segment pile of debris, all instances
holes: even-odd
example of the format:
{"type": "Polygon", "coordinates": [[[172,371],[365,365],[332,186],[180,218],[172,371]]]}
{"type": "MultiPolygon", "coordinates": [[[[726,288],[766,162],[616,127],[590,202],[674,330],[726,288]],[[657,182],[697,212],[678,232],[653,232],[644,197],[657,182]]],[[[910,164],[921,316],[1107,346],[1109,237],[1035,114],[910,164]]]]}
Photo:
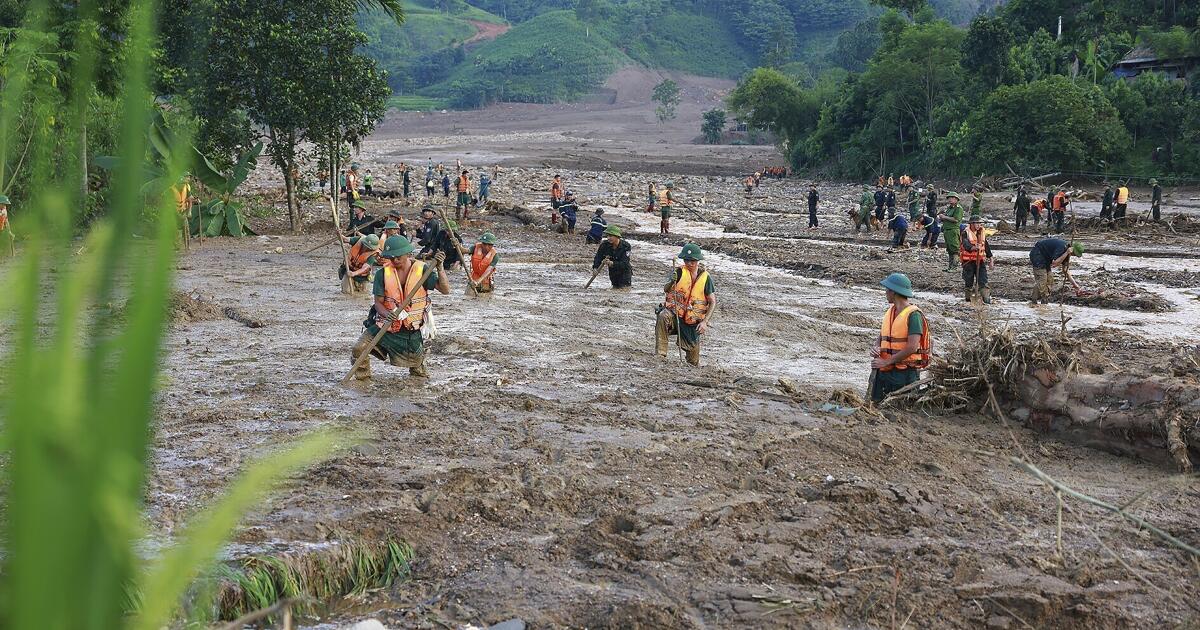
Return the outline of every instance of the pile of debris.
{"type": "Polygon", "coordinates": [[[909,405],[941,413],[991,413],[1003,419],[1013,418],[1037,430],[1076,438],[1092,447],[1161,461],[1167,455],[1182,472],[1192,471],[1192,456],[1200,456],[1200,377],[1200,352],[1195,348],[1177,348],[1170,372],[1153,369],[1164,360],[1161,343],[1142,348],[1126,344],[1106,329],[1079,330],[1049,338],[1034,332],[1020,332],[1009,327],[981,331],[935,359],[923,380],[896,393],[885,402],[885,406],[909,405]]]}

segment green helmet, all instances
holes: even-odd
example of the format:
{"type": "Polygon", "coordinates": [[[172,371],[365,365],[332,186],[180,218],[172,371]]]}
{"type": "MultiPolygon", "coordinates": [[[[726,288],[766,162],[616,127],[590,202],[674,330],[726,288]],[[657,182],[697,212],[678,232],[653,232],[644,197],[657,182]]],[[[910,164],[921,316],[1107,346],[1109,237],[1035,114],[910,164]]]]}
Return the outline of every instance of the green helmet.
{"type": "Polygon", "coordinates": [[[704,259],[704,256],[700,246],[694,243],[686,243],[678,256],[685,261],[694,260],[698,261],[704,259]]]}
{"type": "Polygon", "coordinates": [[[397,235],[388,238],[384,248],[380,255],[387,258],[395,258],[410,254],[415,248],[407,238],[397,235]]]}
{"type": "Polygon", "coordinates": [[[883,280],[880,284],[898,294],[910,298],[914,296],[911,280],[905,274],[899,273],[892,273],[883,280]]]}
{"type": "Polygon", "coordinates": [[[382,230],[395,229],[400,229],[400,225],[395,221],[388,220],[383,226],[382,230]]]}
{"type": "Polygon", "coordinates": [[[945,195],[947,199],[953,198],[955,199],[959,199],[959,194],[956,192],[949,192],[945,195]]]}
{"type": "Polygon", "coordinates": [[[1158,180],[1155,178],[1151,178],[1148,183],[1152,186],[1158,185],[1158,180]]]}
{"type": "Polygon", "coordinates": [[[492,232],[486,232],[481,235],[480,240],[481,243],[491,245],[497,245],[497,238],[492,232]]]}
{"type": "Polygon", "coordinates": [[[610,236],[614,236],[621,237],[621,231],[619,227],[615,225],[610,225],[604,230],[604,234],[610,236]]]}
{"type": "Polygon", "coordinates": [[[380,241],[379,237],[373,234],[363,237],[363,242],[365,247],[371,250],[377,249],[379,245],[380,241]]]}
{"type": "Polygon", "coordinates": [[[669,181],[665,183],[665,187],[669,189],[672,188],[673,188],[674,184],[672,181],[669,181]]]}
{"type": "Polygon", "coordinates": [[[365,210],[367,207],[364,203],[358,200],[356,200],[352,202],[351,207],[354,208],[360,208],[365,210]]]}
{"type": "Polygon", "coordinates": [[[1080,256],[1084,255],[1084,248],[1083,244],[1079,242],[1075,242],[1072,246],[1073,255],[1080,256]]]}
{"type": "Polygon", "coordinates": [[[5,195],[0,194],[0,205],[10,205],[10,199],[5,195]]]}

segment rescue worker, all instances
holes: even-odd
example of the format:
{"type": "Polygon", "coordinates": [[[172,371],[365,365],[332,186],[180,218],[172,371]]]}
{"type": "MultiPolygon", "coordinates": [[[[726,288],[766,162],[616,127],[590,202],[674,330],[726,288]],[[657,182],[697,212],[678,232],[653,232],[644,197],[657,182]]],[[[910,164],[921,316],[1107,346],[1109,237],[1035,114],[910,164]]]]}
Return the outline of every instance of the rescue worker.
{"type": "Polygon", "coordinates": [[[673,182],[667,182],[663,190],[661,190],[657,201],[659,206],[661,219],[660,224],[660,234],[669,234],[669,226],[674,200],[672,192],[673,188],[673,182]]]}
{"type": "Polygon", "coordinates": [[[425,184],[426,192],[426,196],[430,197],[434,195],[436,186],[435,180],[435,176],[432,170],[428,170],[426,176],[426,180],[425,184]]]}
{"type": "Polygon", "coordinates": [[[941,231],[939,222],[935,216],[926,213],[921,215],[920,219],[918,220],[917,227],[924,230],[925,233],[922,239],[920,246],[924,248],[935,249],[937,245],[937,241],[941,231]]]}
{"type": "Polygon", "coordinates": [[[421,211],[421,223],[413,235],[418,245],[421,245],[423,254],[432,251],[436,240],[441,231],[441,227],[436,218],[434,209],[429,206],[424,206],[421,211]]]}
{"type": "Polygon", "coordinates": [[[890,190],[895,186],[895,182],[894,173],[890,173],[887,179],[886,186],[890,190]]]}
{"type": "Polygon", "coordinates": [[[708,320],[717,304],[712,280],[708,272],[700,267],[703,254],[701,248],[693,243],[687,243],[678,256],[683,260],[683,265],[675,269],[670,281],[664,287],[665,296],[663,302],[658,308],[655,334],[656,352],[660,357],[666,357],[670,335],[676,335],[678,346],[685,352],[687,362],[693,366],[700,366],[701,337],[708,330],[708,320]]]}
{"type": "Polygon", "coordinates": [[[1030,208],[1030,199],[1024,186],[1019,187],[1014,201],[1015,223],[1015,231],[1019,233],[1023,228],[1027,226],[1027,219],[1030,208]]]}
{"type": "Polygon", "coordinates": [[[808,210],[808,230],[817,230],[818,226],[817,209],[819,198],[816,184],[812,183],[807,196],[808,210]]]}
{"type": "Polygon", "coordinates": [[[962,227],[961,236],[960,258],[962,265],[962,275],[965,287],[965,301],[971,303],[976,295],[980,295],[984,304],[991,304],[990,289],[988,285],[988,271],[994,267],[993,255],[987,240],[987,233],[980,214],[972,214],[967,225],[962,227]]]}
{"type": "Polygon", "coordinates": [[[456,193],[457,191],[455,217],[457,219],[466,219],[471,201],[471,187],[468,170],[462,170],[458,178],[456,185],[456,193]]]}
{"type": "Polygon", "coordinates": [[[893,234],[892,242],[890,252],[906,246],[905,240],[909,226],[906,214],[900,213],[892,217],[889,221],[888,228],[893,234]]]}
{"type": "Polygon", "coordinates": [[[1056,266],[1061,268],[1064,280],[1069,281],[1078,294],[1080,288],[1069,272],[1069,265],[1071,256],[1083,256],[1084,248],[1082,244],[1078,242],[1071,244],[1060,238],[1047,238],[1037,241],[1031,250],[1029,255],[1035,281],[1031,300],[1031,304],[1043,303],[1048,305],[1052,287],[1051,271],[1056,266]]]}
{"type": "Polygon", "coordinates": [[[959,195],[955,192],[947,193],[948,206],[937,216],[941,223],[941,227],[948,259],[948,265],[944,272],[952,272],[959,262],[960,234],[960,226],[964,214],[963,209],[959,204],[959,195]]]}
{"type": "Polygon", "coordinates": [[[604,231],[605,239],[599,246],[594,258],[592,269],[595,273],[607,259],[609,266],[608,272],[612,288],[617,289],[631,287],[632,269],[630,258],[631,245],[621,237],[621,230],[616,225],[610,225],[604,231]]]}
{"type": "Polygon", "coordinates": [[[654,211],[658,194],[655,183],[652,182],[648,184],[648,201],[647,212],[651,213],[654,211]]]}
{"type": "Polygon", "coordinates": [[[497,240],[494,234],[490,232],[486,232],[481,235],[479,242],[472,245],[469,251],[470,269],[469,273],[471,280],[475,285],[477,293],[491,293],[494,289],[494,276],[499,261],[499,257],[496,248],[497,240]]]}
{"type": "MultiPolygon", "coordinates": [[[[421,330],[431,301],[428,292],[435,289],[442,294],[449,294],[450,288],[443,267],[444,256],[439,252],[433,259],[434,268],[422,284],[421,280],[429,263],[416,260],[411,256],[414,247],[406,237],[394,236],[387,240],[383,250],[379,255],[382,263],[381,269],[375,275],[373,291],[375,301],[363,325],[365,330],[352,350],[352,363],[366,351],[372,340],[382,327],[387,330],[371,353],[377,357],[387,360],[395,367],[408,367],[411,376],[428,377],[425,363],[425,350],[421,330]],[[403,312],[393,313],[411,294],[412,300],[403,312]]],[[[371,372],[368,358],[353,374],[359,380],[370,378],[371,372]]]]}
{"type": "Polygon", "coordinates": [[[478,201],[481,203],[486,203],[490,197],[490,187],[492,180],[490,176],[485,172],[481,171],[479,175],[479,188],[478,201]]]}
{"type": "Polygon", "coordinates": [[[346,230],[351,234],[364,234],[372,231],[377,221],[372,215],[367,214],[365,205],[360,201],[354,201],[351,207],[351,217],[346,230]]]}
{"type": "Polygon", "coordinates": [[[398,168],[402,178],[402,189],[404,198],[408,199],[410,195],[410,174],[411,170],[403,161],[398,168]]]}
{"type": "Polygon", "coordinates": [[[873,207],[874,199],[870,192],[869,186],[864,185],[862,194],[860,198],[860,206],[855,225],[855,232],[858,233],[860,227],[865,227],[870,232],[870,224],[869,220],[871,215],[871,208],[873,207]]]}
{"type": "Polygon", "coordinates": [[[931,186],[926,189],[926,214],[935,217],[937,216],[936,207],[936,201],[937,195],[934,187],[931,186]]]}
{"type": "Polygon", "coordinates": [[[1031,204],[1030,211],[1034,219],[1035,227],[1040,224],[1042,213],[1046,208],[1047,204],[1046,200],[1042,198],[1039,198],[1031,204]]]}
{"type": "Polygon", "coordinates": [[[897,200],[894,190],[890,187],[886,189],[885,202],[887,209],[887,217],[890,219],[895,216],[896,212],[897,200]]]}
{"type": "Polygon", "coordinates": [[[981,214],[982,210],[982,193],[978,187],[972,187],[972,204],[970,210],[970,214],[981,214]]]}
{"type": "MultiPolygon", "coordinates": [[[[399,209],[394,209],[389,211],[386,218],[388,222],[393,222],[397,224],[396,230],[395,234],[390,234],[388,235],[399,235],[407,237],[407,225],[399,209]]],[[[385,241],[387,237],[381,237],[385,241]]]]}
{"type": "Polygon", "coordinates": [[[921,214],[921,195],[915,190],[910,187],[907,190],[907,202],[909,219],[915,226],[921,214]]]}
{"type": "Polygon", "coordinates": [[[744,191],[747,197],[752,194],[755,183],[754,179],[752,175],[748,175],[744,181],[744,191]]]}
{"type": "Polygon", "coordinates": [[[461,264],[465,267],[459,248],[459,224],[453,219],[447,219],[446,225],[441,229],[430,244],[422,246],[421,251],[417,257],[421,259],[428,260],[438,253],[442,254],[444,258],[444,268],[448,270],[461,264]]]}
{"type": "Polygon", "coordinates": [[[6,234],[10,244],[10,255],[15,255],[15,236],[9,224],[8,209],[10,204],[10,200],[6,195],[0,194],[0,234],[6,234]]]}
{"type": "Polygon", "coordinates": [[[358,164],[353,164],[345,174],[345,189],[347,205],[352,207],[354,202],[360,198],[358,187],[360,183],[359,181],[358,164]]]}
{"type": "Polygon", "coordinates": [[[1151,198],[1151,203],[1152,219],[1156,222],[1160,221],[1161,217],[1162,189],[1158,182],[1154,177],[1148,181],[1152,187],[1151,198]]]}
{"type": "Polygon", "coordinates": [[[578,205],[572,192],[566,191],[562,204],[558,207],[558,211],[562,219],[559,229],[560,233],[574,234],[577,220],[578,205]]]}
{"type": "MultiPolygon", "coordinates": [[[[886,194],[882,186],[877,186],[874,195],[875,218],[882,223],[884,219],[884,208],[886,201],[886,194]]],[[[880,180],[883,179],[881,175],[880,180]]]]}
{"type": "Polygon", "coordinates": [[[594,215],[591,220],[589,230],[586,236],[586,244],[599,244],[603,237],[604,232],[608,225],[603,216],[603,208],[597,208],[594,215]]]}
{"type": "Polygon", "coordinates": [[[1100,214],[1101,219],[1110,220],[1112,217],[1115,195],[1110,182],[1105,181],[1100,214]]]}
{"type": "Polygon", "coordinates": [[[908,302],[914,295],[910,279],[902,273],[892,273],[880,283],[886,290],[886,299],[890,305],[883,318],[879,335],[871,351],[873,369],[877,370],[871,394],[872,402],[880,402],[888,395],[919,380],[920,370],[928,367],[931,357],[931,338],[927,320],[919,308],[908,302]]]}
{"type": "Polygon", "coordinates": [[[406,236],[402,227],[399,223],[393,220],[388,220],[383,224],[381,232],[380,239],[384,242],[389,238],[393,236],[406,236]]]}
{"type": "Polygon", "coordinates": [[[367,169],[363,178],[363,186],[365,194],[369,196],[373,194],[373,176],[371,170],[367,169]]]}
{"type": "Polygon", "coordinates": [[[342,292],[350,295],[366,291],[373,267],[378,264],[377,256],[381,238],[373,234],[364,236],[357,236],[350,239],[351,247],[348,253],[349,269],[344,261],[339,269],[339,277],[342,281],[342,292]]]}
{"type": "Polygon", "coordinates": [[[1065,215],[1069,202],[1069,198],[1063,188],[1059,187],[1057,192],[1054,196],[1051,214],[1048,223],[1053,223],[1055,233],[1062,233],[1064,229],[1064,223],[1065,215]]]}
{"type": "Polygon", "coordinates": [[[556,174],[553,178],[550,188],[550,201],[552,209],[557,210],[563,198],[564,189],[562,184],[560,175],[556,174]]]}
{"type": "Polygon", "coordinates": [[[1115,205],[1113,215],[1114,220],[1120,221],[1125,219],[1130,195],[1129,187],[1123,185],[1117,189],[1115,197],[1115,205]]]}
{"type": "Polygon", "coordinates": [[[450,194],[451,181],[449,177],[449,172],[444,172],[441,179],[443,193],[444,197],[448,199],[450,194]]]}

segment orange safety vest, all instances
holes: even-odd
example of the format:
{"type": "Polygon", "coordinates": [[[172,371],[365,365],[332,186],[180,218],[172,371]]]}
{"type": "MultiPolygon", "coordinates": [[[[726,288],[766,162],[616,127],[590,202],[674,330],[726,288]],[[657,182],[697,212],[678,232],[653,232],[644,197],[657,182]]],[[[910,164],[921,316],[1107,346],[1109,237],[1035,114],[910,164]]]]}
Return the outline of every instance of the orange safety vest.
{"type": "Polygon", "coordinates": [[[1047,202],[1043,199],[1038,198],[1031,206],[1040,210],[1044,210],[1047,202]]]}
{"type": "Polygon", "coordinates": [[[368,250],[365,246],[364,240],[360,238],[352,247],[349,253],[350,265],[350,270],[357,269],[367,264],[370,257],[376,253],[376,250],[368,250]]]}
{"type": "Polygon", "coordinates": [[[556,181],[557,182],[553,182],[550,189],[551,197],[555,199],[561,198],[562,194],[562,187],[561,183],[556,181]]]}
{"type": "Polygon", "coordinates": [[[470,189],[470,185],[468,177],[460,175],[457,185],[457,192],[468,192],[470,189]]]}
{"type": "Polygon", "coordinates": [[[1053,202],[1053,207],[1055,211],[1064,210],[1067,204],[1066,198],[1066,194],[1064,192],[1060,192],[1055,195],[1053,202]]]}
{"type": "Polygon", "coordinates": [[[384,306],[393,312],[405,299],[410,294],[415,295],[406,309],[408,315],[404,318],[394,321],[389,328],[390,333],[419,330],[423,324],[425,310],[429,303],[427,291],[421,283],[421,278],[424,272],[424,263],[417,261],[413,261],[402,286],[398,271],[390,265],[383,266],[385,297],[384,306]]]}
{"type": "Polygon", "coordinates": [[[670,309],[688,325],[694,325],[700,322],[708,312],[708,302],[704,291],[709,279],[708,271],[702,271],[696,280],[692,281],[690,273],[686,267],[682,267],[680,277],[676,283],[667,293],[664,303],[670,309]]]}
{"type": "Polygon", "coordinates": [[[1126,187],[1119,187],[1117,190],[1116,203],[1121,204],[1125,204],[1128,202],[1129,194],[1129,189],[1126,187]]]}
{"type": "MultiPolygon", "coordinates": [[[[486,255],[482,254],[481,248],[475,247],[471,257],[472,275],[472,280],[478,281],[492,264],[497,252],[494,248],[489,252],[486,255]]],[[[490,276],[480,284],[487,287],[492,287],[492,276],[490,276]]]]}
{"type": "Polygon", "coordinates": [[[969,227],[963,231],[967,241],[972,247],[971,252],[965,247],[960,248],[960,259],[962,263],[971,262],[983,262],[986,258],[986,235],[982,226],[977,232],[969,227]]]}
{"type": "Polygon", "coordinates": [[[0,232],[6,230],[8,226],[8,217],[7,208],[0,210],[0,232]]]}
{"type": "MultiPolygon", "coordinates": [[[[913,310],[921,312],[916,306],[910,304],[896,316],[895,306],[891,306],[885,313],[880,332],[880,358],[886,359],[904,350],[907,346],[909,333],[908,328],[908,320],[913,310]]],[[[922,314],[922,329],[921,338],[918,350],[904,359],[901,363],[879,369],[882,371],[889,371],[893,369],[922,369],[928,366],[931,358],[931,339],[927,320],[922,314]]]]}
{"type": "Polygon", "coordinates": [[[672,201],[669,195],[669,191],[665,189],[658,191],[658,203],[660,207],[667,206],[671,205],[672,201]]]}

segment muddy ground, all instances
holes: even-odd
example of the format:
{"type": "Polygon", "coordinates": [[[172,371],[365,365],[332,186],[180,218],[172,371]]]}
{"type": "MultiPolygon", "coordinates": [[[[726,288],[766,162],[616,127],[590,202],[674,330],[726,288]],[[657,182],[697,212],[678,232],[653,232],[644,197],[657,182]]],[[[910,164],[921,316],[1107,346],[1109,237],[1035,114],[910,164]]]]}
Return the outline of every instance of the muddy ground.
{"type": "MultiPolygon", "coordinates": [[[[941,352],[985,322],[1044,332],[1094,330],[1115,364],[1132,373],[1195,380],[1187,361],[1200,333],[1200,249],[1194,236],[1157,230],[1152,237],[1095,231],[1080,236],[1107,254],[1085,255],[1076,269],[1081,283],[1108,298],[1091,302],[1064,294],[1062,306],[1026,306],[1028,235],[997,236],[996,305],[986,308],[963,305],[958,275],[943,273],[944,254],[917,250],[889,253],[877,234],[854,236],[842,213],[859,190],[855,184],[822,182],[821,230],[807,233],[800,200],[808,180],[767,181],[747,199],[737,177],[753,163],[779,160],[769,148],[689,146],[689,121],[673,122],[657,135],[646,103],[619,103],[574,111],[507,106],[483,112],[398,117],[365,144],[358,158],[386,189],[393,165],[465,154],[470,169],[504,163],[492,197],[541,218],[530,223],[494,210],[463,228],[469,243],[486,229],[498,235],[502,259],[496,295],[478,300],[465,295],[461,271],[452,273],[453,294],[437,297],[427,381],[374,361],[372,381],[340,387],[369,299],[338,292],[336,246],[302,254],[328,237],[329,211],[316,197],[305,201],[307,234],[287,237],[280,215],[251,217],[262,238],[208,240],[179,261],[180,314],[170,332],[148,507],[149,520],[164,539],[221,490],[246,462],[306,430],[329,425],[370,432],[371,440],[293,479],[240,530],[229,555],[294,550],[351,536],[403,538],[417,549],[413,581],[344,605],[330,618],[308,622],[322,629],[372,616],[393,627],[459,627],[521,617],[533,627],[691,628],[710,627],[1191,627],[1200,621],[1197,566],[1183,553],[1086,504],[1068,500],[1058,549],[1056,502],[1043,485],[1005,459],[1023,448],[1044,472],[1080,491],[1129,508],[1187,543],[1200,545],[1200,487],[1159,460],[1117,455],[1023,427],[1010,431],[989,415],[853,411],[868,374],[868,351],[887,303],[877,281],[892,270],[911,274],[941,352]],[[705,245],[721,306],[697,369],[653,355],[653,308],[678,247],[689,239],[705,245]],[[581,237],[550,232],[544,191],[555,171],[585,200],[580,232],[597,206],[633,236],[634,287],[614,292],[603,277],[585,291],[593,249],[581,237]],[[657,235],[658,218],[640,210],[645,182],[671,177],[698,214],[677,210],[670,236],[657,235]],[[217,314],[228,307],[264,325],[256,329],[217,314]],[[595,171],[594,163],[611,163],[627,170],[595,171]]],[[[262,169],[253,180],[260,204],[282,199],[274,174],[262,169]]],[[[1169,214],[1196,215],[1195,193],[1171,191],[1169,214]]],[[[991,223],[1008,217],[1003,193],[990,193],[985,207],[991,223]]],[[[399,206],[412,223],[420,202],[370,201],[374,213],[399,206]]],[[[688,111],[708,109],[721,85],[684,102],[688,111]]]]}

